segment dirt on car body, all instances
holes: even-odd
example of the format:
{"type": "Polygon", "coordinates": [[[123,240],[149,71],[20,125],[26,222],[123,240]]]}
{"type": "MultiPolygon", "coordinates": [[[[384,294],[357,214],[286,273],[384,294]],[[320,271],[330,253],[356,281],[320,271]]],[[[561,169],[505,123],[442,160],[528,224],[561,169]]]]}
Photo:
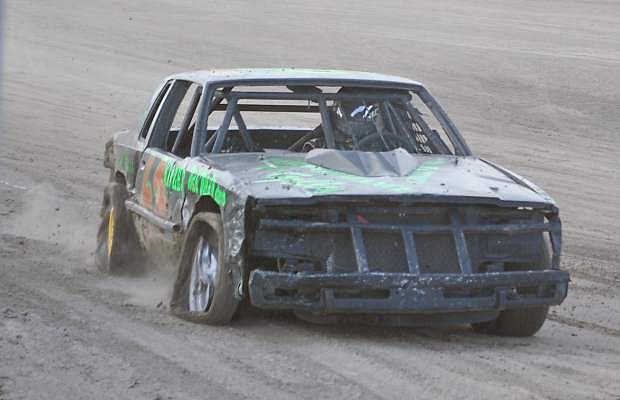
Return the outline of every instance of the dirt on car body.
{"type": "Polygon", "coordinates": [[[105,165],[112,170],[105,194],[98,238],[97,263],[104,271],[115,272],[132,269],[152,250],[169,256],[170,264],[179,269],[170,307],[179,315],[192,320],[216,324],[229,322],[246,296],[256,308],[292,310],[308,321],[356,320],[398,325],[471,323],[477,331],[509,335],[532,335],[543,325],[549,306],[560,304],[567,294],[568,274],[560,270],[561,226],[557,205],[544,191],[529,181],[489,161],[475,157],[447,114],[422,84],[403,78],[349,71],[286,69],[204,70],[174,75],[164,79],[137,129],[121,132],[106,146],[105,165]]]}

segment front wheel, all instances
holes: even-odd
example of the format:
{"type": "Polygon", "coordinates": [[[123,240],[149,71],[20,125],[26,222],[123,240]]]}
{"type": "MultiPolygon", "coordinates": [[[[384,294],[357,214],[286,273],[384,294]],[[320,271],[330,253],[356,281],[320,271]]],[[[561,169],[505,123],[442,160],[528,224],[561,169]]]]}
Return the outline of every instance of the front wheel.
{"type": "Polygon", "coordinates": [[[233,317],[237,309],[239,302],[235,295],[235,290],[230,269],[225,265],[224,248],[225,250],[223,231],[220,215],[206,212],[194,216],[185,239],[181,256],[178,275],[173,292],[171,304],[171,310],[180,317],[191,321],[215,325],[228,323],[233,317]]]}
{"type": "Polygon", "coordinates": [[[508,310],[502,311],[495,320],[477,323],[472,324],[472,328],[479,333],[491,334],[501,336],[511,336],[522,337],[533,336],[542,326],[546,319],[549,307],[533,307],[531,308],[508,310]]]}
{"type": "MultiPolygon", "coordinates": [[[[538,332],[546,320],[549,308],[547,305],[540,307],[533,307],[518,309],[514,309],[501,311],[499,315],[496,319],[472,324],[473,330],[479,333],[489,334],[501,336],[512,336],[521,337],[532,336],[538,332]]],[[[543,270],[551,267],[551,258],[549,249],[543,236],[541,247],[542,245],[540,256],[538,261],[535,265],[536,269],[543,270]]]]}

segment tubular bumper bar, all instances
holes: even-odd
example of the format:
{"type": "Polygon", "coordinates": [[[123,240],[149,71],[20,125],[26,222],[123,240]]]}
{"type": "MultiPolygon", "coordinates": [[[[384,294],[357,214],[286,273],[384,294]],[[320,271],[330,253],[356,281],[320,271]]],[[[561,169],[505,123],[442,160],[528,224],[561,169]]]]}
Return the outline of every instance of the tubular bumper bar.
{"type": "Polygon", "coordinates": [[[570,274],[564,271],[556,270],[465,274],[424,274],[367,272],[363,273],[284,273],[255,270],[250,273],[249,288],[252,304],[260,308],[321,312],[326,314],[335,313],[429,313],[503,310],[507,309],[560,304],[566,296],[570,274]],[[364,290],[375,290],[375,295],[366,296],[364,290]]]}

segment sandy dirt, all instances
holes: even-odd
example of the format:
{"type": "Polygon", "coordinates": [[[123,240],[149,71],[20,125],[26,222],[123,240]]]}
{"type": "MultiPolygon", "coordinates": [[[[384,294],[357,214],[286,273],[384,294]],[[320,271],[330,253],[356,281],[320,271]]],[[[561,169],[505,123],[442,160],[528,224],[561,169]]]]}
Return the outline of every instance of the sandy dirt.
{"type": "Polygon", "coordinates": [[[526,399],[620,399],[620,221],[617,210],[620,205],[620,3],[612,1],[476,1],[438,0],[426,2],[384,1],[293,1],[287,2],[139,0],[123,1],[20,0],[6,4],[3,128],[0,138],[0,399],[237,399],[376,399],[526,399]],[[499,338],[475,334],[466,326],[447,329],[383,329],[354,326],[336,327],[313,326],[283,314],[251,314],[224,328],[196,325],[173,318],[164,306],[171,281],[166,265],[139,279],[101,276],[91,261],[101,193],[108,176],[102,167],[103,144],[114,131],[135,125],[159,79],[170,73],[202,67],[287,66],[358,69],[404,75],[424,82],[440,100],[476,152],[522,174],[548,190],[561,207],[565,231],[564,266],[573,276],[568,299],[553,311],[543,329],[533,339],[499,338]]]}

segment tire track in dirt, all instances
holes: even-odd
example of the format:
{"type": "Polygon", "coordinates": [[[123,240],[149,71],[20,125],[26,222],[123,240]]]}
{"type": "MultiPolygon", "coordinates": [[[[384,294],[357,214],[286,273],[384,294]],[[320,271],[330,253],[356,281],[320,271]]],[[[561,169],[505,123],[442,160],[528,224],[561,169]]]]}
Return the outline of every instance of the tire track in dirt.
{"type": "MultiPolygon", "coordinates": [[[[370,394],[361,392],[357,387],[359,383],[343,377],[336,371],[327,372],[306,360],[292,360],[282,352],[267,351],[256,357],[253,345],[242,343],[231,353],[230,328],[213,328],[183,324],[191,330],[206,329],[210,331],[207,341],[203,335],[196,337],[185,330],[172,335],[160,328],[158,332],[148,323],[144,325],[127,316],[120,315],[111,310],[108,303],[98,304],[88,299],[89,289],[75,282],[75,278],[65,276],[58,280],[58,275],[48,273],[55,268],[42,260],[26,260],[37,264],[47,271],[39,277],[43,282],[29,280],[22,282],[10,265],[5,274],[5,282],[10,281],[21,291],[33,297],[43,297],[42,301],[57,313],[63,313],[67,319],[95,327],[107,336],[114,336],[127,343],[122,347],[139,346],[142,350],[162,358],[165,362],[199,374],[210,381],[216,387],[221,387],[224,392],[244,398],[258,388],[260,393],[246,398],[285,399],[304,393],[303,398],[315,398],[322,393],[334,398],[345,396],[352,398],[380,398],[370,394]],[[291,371],[304,371],[304,379],[300,380],[291,371]],[[265,361],[273,365],[265,369],[265,361]],[[287,368],[278,367],[283,363],[287,368]],[[208,368],[212,365],[218,368],[208,368]]],[[[160,315],[165,320],[177,322],[172,316],[160,315]]],[[[29,241],[30,245],[36,245],[36,241],[29,241]]],[[[238,335],[233,333],[232,338],[238,335]]]]}
{"type": "Polygon", "coordinates": [[[620,337],[620,330],[607,327],[597,324],[589,322],[555,314],[549,314],[548,319],[564,325],[580,328],[584,328],[590,330],[607,335],[611,336],[620,337]]]}
{"type": "Polygon", "coordinates": [[[180,322],[168,314],[137,307],[124,307],[123,296],[92,286],[100,278],[80,270],[63,271],[63,252],[46,243],[26,239],[28,247],[36,247],[43,258],[20,253],[20,238],[3,235],[2,254],[9,260],[3,285],[13,287],[12,292],[21,291],[21,297],[38,299],[37,303],[46,305],[43,309],[63,316],[57,324],[89,330],[95,329],[111,343],[114,353],[122,354],[130,348],[153,359],[154,365],[179,371],[192,371],[184,379],[195,380],[206,379],[205,385],[229,397],[243,396],[249,390],[258,390],[257,398],[289,398],[304,392],[303,398],[314,398],[323,394],[331,398],[390,398],[404,391],[416,392],[418,398],[454,397],[467,393],[489,399],[499,394],[505,398],[537,397],[561,394],[566,383],[545,386],[531,385],[533,375],[505,382],[506,375],[521,370],[536,360],[533,347],[546,348],[538,372],[530,371],[541,381],[567,376],[584,376],[573,383],[573,399],[597,388],[585,382],[595,377],[583,373],[587,370],[579,353],[560,356],[569,365],[584,365],[580,371],[558,369],[563,362],[553,361],[553,353],[558,347],[547,348],[553,341],[538,345],[522,339],[505,339],[476,335],[462,329],[442,330],[424,329],[404,330],[380,329],[369,327],[321,327],[280,319],[248,318],[228,328],[215,328],[180,322]],[[19,257],[43,270],[35,281],[14,262],[19,257]],[[443,356],[447,349],[461,355],[456,359],[443,356]],[[217,371],[204,367],[217,364],[217,371]]]}
{"type": "Polygon", "coordinates": [[[33,203],[44,211],[39,219],[52,225],[48,236],[26,231],[21,239],[5,231],[7,218],[33,208],[23,201],[34,193],[0,185],[0,235],[0,257],[0,304],[15,308],[16,318],[0,318],[0,398],[126,398],[130,399],[227,398],[498,398],[620,399],[619,287],[617,238],[620,233],[620,221],[615,217],[620,188],[616,183],[620,93],[617,60],[620,33],[619,4],[607,1],[519,2],[458,1],[361,3],[350,1],[278,2],[218,1],[211,2],[160,0],[153,2],[36,1],[7,3],[3,92],[6,108],[0,148],[0,168],[5,182],[30,188],[47,183],[63,194],[42,196],[33,203]],[[71,247],[76,232],[56,232],[56,223],[68,228],[87,222],[95,231],[101,191],[108,174],[101,167],[102,146],[114,130],[134,126],[157,82],[167,74],[189,69],[282,65],[369,70],[397,74],[421,80],[435,93],[478,155],[492,159],[541,185],[559,202],[564,226],[565,265],[574,276],[566,303],[554,309],[549,321],[535,338],[511,339],[474,335],[469,328],[404,330],[313,326],[280,316],[248,316],[223,329],[183,323],[152,305],[126,305],[141,281],[107,279],[93,272],[82,257],[92,249],[71,247]],[[48,206],[61,198],[59,214],[44,215],[48,206]],[[30,312],[30,320],[22,320],[21,312],[30,312]]]}

